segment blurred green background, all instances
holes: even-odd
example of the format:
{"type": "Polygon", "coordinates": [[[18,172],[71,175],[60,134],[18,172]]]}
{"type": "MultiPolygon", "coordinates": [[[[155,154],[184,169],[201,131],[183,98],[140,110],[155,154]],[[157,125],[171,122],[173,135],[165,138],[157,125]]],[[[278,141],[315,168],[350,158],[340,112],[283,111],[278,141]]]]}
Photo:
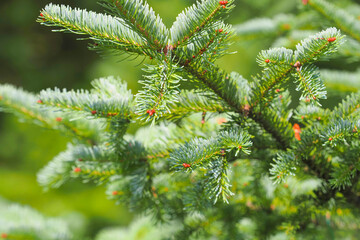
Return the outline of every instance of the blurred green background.
{"type": "MultiPolygon", "coordinates": [[[[60,33],[53,33],[50,28],[42,26],[35,22],[41,8],[47,4],[50,0],[2,0],[0,4],[0,82],[12,84],[33,92],[38,92],[42,89],[55,87],[64,88],[89,88],[89,82],[98,77],[111,75],[118,76],[127,81],[131,89],[136,92],[138,88],[137,80],[141,78],[142,59],[120,62],[121,58],[99,56],[96,52],[88,51],[86,42],[76,40],[76,35],[60,33]]],[[[68,184],[60,189],[44,192],[36,182],[36,172],[61,151],[64,150],[69,139],[52,131],[44,130],[28,123],[21,123],[13,116],[0,113],[0,196],[11,201],[28,205],[49,216],[60,216],[75,212],[79,213],[85,217],[83,224],[86,235],[91,237],[104,227],[126,225],[132,220],[132,215],[127,210],[126,206],[116,206],[114,202],[108,201],[104,193],[104,188],[77,182],[68,184]]],[[[255,17],[270,17],[279,13],[297,13],[299,5],[299,1],[279,0],[237,0],[237,7],[228,21],[234,25],[255,17]]],[[[272,39],[262,39],[251,43],[235,43],[232,47],[237,54],[226,56],[218,64],[228,71],[236,71],[248,78],[258,72],[256,56],[260,50],[269,48],[272,39]]],[[[180,11],[195,2],[191,0],[148,0],[149,4],[163,17],[165,23],[169,28],[180,11]]],[[[76,1],[64,0],[55,2],[99,12],[104,12],[95,1],[78,0],[76,1]]]]}

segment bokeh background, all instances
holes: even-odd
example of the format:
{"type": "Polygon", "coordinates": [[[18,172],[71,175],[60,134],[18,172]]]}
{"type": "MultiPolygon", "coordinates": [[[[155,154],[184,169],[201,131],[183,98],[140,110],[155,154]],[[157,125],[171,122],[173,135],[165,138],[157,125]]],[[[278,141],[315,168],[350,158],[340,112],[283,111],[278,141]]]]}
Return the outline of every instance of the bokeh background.
{"type": "MultiPolygon", "coordinates": [[[[40,10],[51,0],[0,0],[0,83],[9,83],[23,88],[32,92],[38,92],[42,89],[56,87],[63,88],[82,88],[89,89],[91,80],[99,77],[112,75],[118,76],[127,81],[133,92],[137,92],[138,86],[137,81],[142,78],[142,59],[137,59],[133,61],[120,61],[122,58],[110,57],[101,57],[97,53],[88,50],[86,41],[77,41],[75,35],[51,32],[50,28],[42,26],[35,22],[40,10]]],[[[66,185],[60,189],[44,192],[36,182],[36,172],[61,151],[65,149],[68,139],[60,134],[26,123],[21,123],[11,115],[0,113],[0,196],[10,201],[28,205],[48,216],[61,216],[67,218],[71,218],[76,229],[89,237],[93,236],[102,228],[112,226],[126,226],[133,218],[132,214],[128,212],[126,206],[119,206],[105,198],[104,188],[75,182],[66,185]]],[[[299,1],[279,0],[237,0],[237,7],[228,20],[231,24],[238,24],[255,17],[271,17],[278,13],[295,14],[299,11],[299,1]]],[[[248,78],[259,72],[256,62],[256,56],[260,50],[269,48],[272,40],[264,38],[256,41],[235,43],[231,48],[238,53],[227,56],[218,62],[223,68],[229,71],[236,71],[248,78]]],[[[162,16],[166,25],[170,27],[179,12],[186,7],[194,3],[194,0],[148,0],[149,4],[162,16]]],[[[95,1],[81,0],[74,1],[64,0],[54,2],[100,12],[104,11],[95,1]]],[[[355,68],[350,64],[349,69],[355,68]]]]}

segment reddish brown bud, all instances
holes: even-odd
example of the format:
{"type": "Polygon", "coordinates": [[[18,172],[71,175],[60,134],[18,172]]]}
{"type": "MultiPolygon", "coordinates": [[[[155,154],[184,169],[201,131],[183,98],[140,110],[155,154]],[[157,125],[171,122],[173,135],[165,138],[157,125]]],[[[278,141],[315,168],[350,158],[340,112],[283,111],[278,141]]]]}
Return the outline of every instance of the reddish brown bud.
{"type": "Polygon", "coordinates": [[[192,166],[191,165],[186,163],[184,163],[182,164],[184,168],[188,168],[192,166]]]}
{"type": "Polygon", "coordinates": [[[94,110],[92,111],[91,112],[92,116],[93,115],[97,114],[97,112],[98,111],[94,110]]]}
{"type": "Polygon", "coordinates": [[[268,59],[266,59],[265,62],[268,63],[271,61],[268,59]]]}
{"type": "Polygon", "coordinates": [[[145,111],[150,115],[148,116],[153,116],[156,112],[156,110],[152,109],[150,110],[145,111]]]}
{"type": "Polygon", "coordinates": [[[336,39],[336,37],[330,37],[332,38],[328,38],[327,41],[330,42],[334,42],[336,39]]]}
{"type": "Polygon", "coordinates": [[[43,104],[43,101],[42,100],[38,100],[37,103],[42,104],[43,104]]]}
{"type": "Polygon", "coordinates": [[[81,168],[77,167],[73,170],[76,174],[77,173],[81,172],[81,168]]]}
{"type": "Polygon", "coordinates": [[[334,139],[331,137],[330,136],[328,140],[331,141],[334,139]]]}
{"type": "Polygon", "coordinates": [[[118,195],[118,191],[114,191],[113,190],[112,195],[116,196],[114,195],[118,195]]]}
{"type": "Polygon", "coordinates": [[[300,127],[296,122],[293,127],[294,134],[296,139],[299,141],[301,141],[301,135],[300,137],[301,129],[300,127]]]}
{"type": "Polygon", "coordinates": [[[298,70],[296,71],[300,71],[300,67],[302,66],[300,62],[298,60],[294,65],[294,67],[298,70]]]}
{"type": "Polygon", "coordinates": [[[62,118],[61,117],[57,117],[55,120],[58,122],[61,122],[62,120],[62,118]]]}

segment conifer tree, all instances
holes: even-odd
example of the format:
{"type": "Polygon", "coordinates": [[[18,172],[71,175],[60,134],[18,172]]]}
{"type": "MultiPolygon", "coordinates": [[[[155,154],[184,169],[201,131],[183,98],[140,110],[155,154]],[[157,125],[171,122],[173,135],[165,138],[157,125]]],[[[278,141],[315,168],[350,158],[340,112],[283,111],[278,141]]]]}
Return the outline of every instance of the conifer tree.
{"type": "Polygon", "coordinates": [[[105,54],[120,54],[151,59],[153,64],[144,66],[144,77],[139,81],[143,90],[133,94],[119,77],[104,77],[91,82],[91,90],[46,89],[36,95],[6,84],[0,85],[0,109],[46,128],[58,130],[72,137],[67,149],[52,160],[38,173],[38,183],[46,189],[56,188],[73,179],[106,185],[108,197],[118,203],[124,204],[136,213],[150,216],[156,223],[144,218],[134,223],[128,231],[113,229],[99,234],[98,239],[130,239],[146,225],[149,236],[158,236],[164,239],[308,239],[315,235],[330,239],[353,236],[359,229],[359,179],[360,161],[359,116],[360,94],[352,93],[333,109],[322,108],[328,96],[321,72],[316,63],[341,56],[356,57],[359,51],[360,22],[343,9],[338,9],[325,0],[302,0],[304,14],[309,11],[317,12],[335,26],[321,30],[315,25],[311,31],[302,29],[309,23],[301,20],[304,16],[277,16],[272,19],[259,19],[233,27],[224,21],[235,6],[235,1],[200,0],[180,13],[169,30],[145,0],[103,0],[101,3],[108,13],[104,14],[50,3],[41,12],[37,22],[56,30],[77,34],[89,41],[89,49],[105,54]],[[274,45],[284,45],[261,51],[256,60],[262,70],[250,80],[235,72],[227,73],[215,61],[228,53],[230,44],[245,37],[274,36],[274,45]],[[289,30],[284,26],[284,18],[292,20],[296,26],[289,30]],[[130,125],[142,126],[133,136],[127,132],[130,125]],[[301,99],[294,99],[290,90],[295,85],[301,99]],[[288,31],[280,40],[277,31],[288,31]],[[295,34],[304,38],[293,43],[295,34]]]}

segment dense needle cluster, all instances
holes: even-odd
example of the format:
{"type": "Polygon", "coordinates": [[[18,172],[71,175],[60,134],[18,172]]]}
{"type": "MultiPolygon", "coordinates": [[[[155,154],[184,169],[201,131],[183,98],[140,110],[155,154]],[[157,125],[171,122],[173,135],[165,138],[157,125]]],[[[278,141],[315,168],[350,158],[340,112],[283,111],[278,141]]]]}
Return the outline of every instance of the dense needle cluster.
{"type": "MultiPolygon", "coordinates": [[[[358,128],[360,121],[360,94],[352,93],[332,110],[322,107],[328,94],[317,62],[339,55],[345,57],[357,50],[344,52],[340,46],[345,46],[343,31],[349,35],[353,44],[360,39],[359,24],[323,0],[302,1],[305,12],[312,8],[332,21],[337,27],[309,32],[294,44],[294,31],[302,32],[288,21],[289,16],[282,16],[278,19],[256,20],[233,27],[223,21],[235,6],[233,1],[201,0],[181,12],[169,30],[147,2],[142,0],[103,0],[108,15],[49,3],[41,12],[38,21],[42,25],[77,34],[90,41],[89,49],[104,53],[136,56],[152,60],[150,64],[144,66],[140,92],[132,93],[121,79],[112,76],[91,81],[91,90],[46,89],[35,95],[9,85],[0,85],[0,108],[48,129],[54,129],[70,136],[72,140],[68,147],[39,172],[38,181],[46,189],[59,187],[72,179],[105,184],[108,198],[125,205],[135,212],[145,213],[157,219],[166,231],[168,239],[262,239],[286,235],[293,238],[312,235],[314,230],[322,232],[332,226],[340,228],[342,219],[356,219],[357,215],[349,210],[360,202],[359,196],[360,144],[358,128]],[[227,54],[232,43],[248,36],[272,36],[285,45],[261,51],[256,60],[262,70],[250,80],[235,72],[229,73],[218,66],[216,60],[227,54]],[[299,92],[299,102],[294,97],[295,91],[299,92]],[[136,133],[127,130],[135,125],[136,133]],[[339,18],[346,24],[339,27],[339,18]],[[331,226],[322,220],[331,221],[331,226]]],[[[14,233],[0,227],[2,239],[14,233]]],[[[302,21],[294,21],[301,27],[302,21]]]]}

